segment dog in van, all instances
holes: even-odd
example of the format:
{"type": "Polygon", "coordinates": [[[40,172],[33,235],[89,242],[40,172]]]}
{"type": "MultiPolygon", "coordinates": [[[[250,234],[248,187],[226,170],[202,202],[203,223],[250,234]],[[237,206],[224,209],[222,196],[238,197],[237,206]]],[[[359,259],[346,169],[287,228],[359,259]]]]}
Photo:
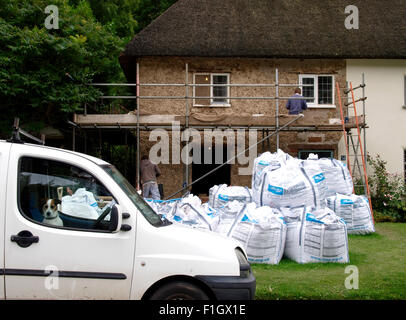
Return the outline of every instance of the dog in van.
{"type": "Polygon", "coordinates": [[[42,210],[42,214],[44,218],[42,222],[45,224],[57,226],[63,226],[63,222],[61,218],[59,217],[58,206],[62,202],[58,199],[46,199],[44,200],[43,201],[42,210]]]}

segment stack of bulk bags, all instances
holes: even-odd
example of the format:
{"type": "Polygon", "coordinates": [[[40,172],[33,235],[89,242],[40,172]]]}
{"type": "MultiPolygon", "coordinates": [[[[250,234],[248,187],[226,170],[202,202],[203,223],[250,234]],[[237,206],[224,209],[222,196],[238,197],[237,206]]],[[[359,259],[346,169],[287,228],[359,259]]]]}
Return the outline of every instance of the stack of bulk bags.
{"type": "Polygon", "coordinates": [[[256,207],[255,203],[246,204],[234,221],[226,235],[239,241],[247,252],[248,262],[253,263],[278,264],[283,256],[286,234],[286,225],[282,216],[279,210],[268,207],[256,207]]]}
{"type": "Polygon", "coordinates": [[[290,160],[279,168],[273,170],[271,167],[267,167],[262,170],[260,177],[261,183],[259,189],[253,189],[253,197],[258,206],[285,207],[294,207],[300,205],[306,206],[325,207],[325,200],[326,184],[323,173],[319,167],[315,164],[302,164],[298,161],[294,160],[290,160]]]}
{"type": "Polygon", "coordinates": [[[351,176],[348,169],[345,164],[335,159],[323,158],[317,160],[317,156],[315,157],[309,157],[307,161],[316,161],[322,170],[326,180],[327,184],[327,191],[326,195],[327,197],[335,195],[336,193],[345,194],[349,195],[353,193],[353,184],[351,176]]]}
{"type": "Polygon", "coordinates": [[[209,204],[212,208],[216,209],[224,207],[228,203],[234,201],[238,201],[244,203],[248,203],[252,202],[252,194],[251,190],[247,187],[239,186],[228,186],[225,184],[220,185],[216,185],[209,189],[209,204]]]}
{"type": "Polygon", "coordinates": [[[334,212],[327,208],[315,210],[308,207],[298,207],[294,208],[280,208],[287,224],[287,229],[285,249],[284,254],[286,257],[299,263],[332,262],[349,263],[347,229],[344,220],[334,214],[334,212]]]}
{"type": "Polygon", "coordinates": [[[367,234],[375,232],[372,214],[367,198],[365,196],[336,194],[337,195],[327,198],[327,206],[332,210],[339,216],[344,219],[347,224],[348,234],[367,234]]]}

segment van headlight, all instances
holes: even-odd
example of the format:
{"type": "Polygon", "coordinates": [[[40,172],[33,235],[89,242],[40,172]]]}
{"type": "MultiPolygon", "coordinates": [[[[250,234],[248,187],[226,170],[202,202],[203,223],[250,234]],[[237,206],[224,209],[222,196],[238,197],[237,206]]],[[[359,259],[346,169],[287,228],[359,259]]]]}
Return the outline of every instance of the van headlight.
{"type": "Polygon", "coordinates": [[[237,258],[239,262],[240,268],[240,277],[247,278],[251,273],[251,268],[249,263],[246,257],[240,248],[236,248],[235,251],[237,258]]]}

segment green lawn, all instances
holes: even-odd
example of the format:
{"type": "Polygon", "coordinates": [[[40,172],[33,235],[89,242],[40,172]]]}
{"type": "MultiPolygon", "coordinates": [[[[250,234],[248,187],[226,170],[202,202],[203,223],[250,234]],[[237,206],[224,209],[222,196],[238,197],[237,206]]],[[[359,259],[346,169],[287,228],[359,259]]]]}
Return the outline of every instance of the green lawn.
{"type": "Polygon", "coordinates": [[[284,257],[278,265],[253,264],[252,269],[257,280],[256,299],[390,299],[406,299],[406,223],[376,223],[376,233],[362,236],[354,235],[349,235],[349,248],[350,264],[327,263],[299,264],[284,257]],[[345,280],[350,274],[344,273],[347,265],[356,265],[359,271],[359,289],[346,289],[345,280]]]}

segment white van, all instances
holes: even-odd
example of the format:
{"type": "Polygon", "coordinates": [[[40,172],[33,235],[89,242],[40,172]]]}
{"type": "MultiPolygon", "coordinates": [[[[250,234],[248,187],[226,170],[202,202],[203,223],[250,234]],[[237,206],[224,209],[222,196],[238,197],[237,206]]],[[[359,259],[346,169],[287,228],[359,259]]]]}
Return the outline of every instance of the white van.
{"type": "Polygon", "coordinates": [[[94,157],[70,151],[43,146],[5,141],[0,142],[0,299],[157,299],[161,300],[180,299],[253,299],[255,294],[255,279],[246,258],[246,254],[237,241],[212,233],[172,224],[155,213],[124,177],[110,164],[94,157]]]}

